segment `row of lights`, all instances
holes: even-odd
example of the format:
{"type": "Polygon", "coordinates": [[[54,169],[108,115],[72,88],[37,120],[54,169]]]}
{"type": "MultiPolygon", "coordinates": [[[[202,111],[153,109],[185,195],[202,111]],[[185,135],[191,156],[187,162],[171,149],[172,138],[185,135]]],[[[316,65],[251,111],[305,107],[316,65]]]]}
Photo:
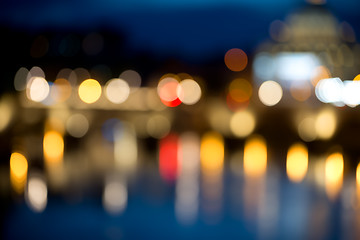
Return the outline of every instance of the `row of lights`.
{"type": "MultiPolygon", "coordinates": [[[[182,103],[188,105],[192,105],[198,102],[203,94],[200,86],[194,79],[181,79],[173,74],[166,74],[160,80],[157,87],[157,92],[160,99],[163,104],[169,107],[175,107],[182,103]]],[[[131,93],[135,91],[140,86],[120,78],[115,78],[108,81],[104,89],[96,79],[88,79],[81,82],[78,88],[78,94],[80,98],[84,103],[91,104],[97,102],[104,91],[105,95],[109,101],[115,104],[119,104],[125,102],[131,93]]],[[[327,78],[316,81],[315,93],[319,100],[325,103],[333,103],[338,106],[346,104],[353,107],[359,104],[360,100],[356,90],[359,88],[357,81],[346,81],[342,82],[339,78],[327,78]]],[[[63,78],[59,78],[53,83],[49,83],[44,77],[38,76],[28,78],[26,92],[28,98],[35,102],[41,102],[48,105],[58,102],[64,102],[70,97],[72,90],[71,82],[63,78]]],[[[251,83],[245,79],[237,78],[230,83],[226,99],[227,104],[230,109],[234,110],[248,106],[253,90],[251,83]]],[[[283,90],[280,84],[275,81],[269,80],[262,83],[258,90],[258,95],[260,102],[267,106],[273,106],[279,103],[283,96],[283,90]]],[[[295,89],[291,89],[292,95],[302,101],[305,96],[309,97],[308,93],[303,91],[303,85],[295,89]]]]}
{"type": "MultiPolygon", "coordinates": [[[[185,184],[183,177],[196,176],[200,169],[205,182],[216,179],[223,174],[225,149],[223,137],[217,132],[206,132],[201,139],[194,133],[187,132],[179,136],[173,133],[160,140],[159,145],[159,172],[164,181],[168,181],[172,182],[176,180],[181,181],[185,184]]],[[[10,159],[10,179],[14,191],[20,194],[25,190],[25,195],[27,202],[34,211],[42,211],[45,209],[47,200],[47,187],[45,179],[39,174],[31,174],[28,177],[28,161],[24,155],[18,152],[12,152],[10,159]]],[[[251,135],[245,142],[242,159],[243,161],[243,170],[245,177],[254,180],[265,176],[267,167],[267,147],[266,141],[261,135],[251,135]]],[[[334,152],[326,157],[323,167],[319,168],[315,166],[317,178],[323,178],[325,189],[330,199],[336,198],[341,190],[343,181],[344,163],[343,155],[339,152],[334,152]]],[[[289,147],[287,154],[286,165],[286,172],[289,179],[296,183],[303,182],[308,172],[309,164],[309,155],[307,147],[302,143],[295,143],[289,147]]],[[[125,174],[111,176],[107,178],[103,198],[106,209],[110,212],[120,212],[126,203],[127,199],[126,179],[124,179],[125,174]]],[[[49,170],[50,165],[57,166],[51,171],[59,171],[59,163],[62,163],[63,148],[58,148],[52,144],[61,139],[61,136],[57,136],[55,132],[50,131],[45,134],[44,139],[44,156],[46,169],[49,170]]],[[[356,179],[359,189],[360,185],[360,163],[356,170],[356,179]]],[[[190,188],[183,185],[182,188],[190,188]]]]}
{"type": "MultiPolygon", "coordinates": [[[[91,104],[99,100],[103,92],[104,92],[107,99],[114,104],[120,104],[126,101],[131,93],[140,87],[141,79],[136,71],[128,70],[122,73],[119,78],[110,79],[103,88],[97,80],[93,79],[87,79],[81,82],[78,87],[78,96],[84,103],[91,104]]],[[[50,83],[46,80],[42,70],[37,69],[33,75],[29,72],[26,77],[26,94],[29,99],[35,102],[40,102],[46,105],[51,105],[58,102],[65,102],[71,95],[72,89],[72,85],[66,78],[59,78],[52,83],[50,83]]],[[[177,106],[181,103],[188,105],[192,105],[196,103],[200,100],[202,93],[200,85],[196,81],[191,78],[181,79],[177,77],[177,75],[166,74],[160,80],[157,87],[157,93],[164,105],[171,107],[177,106]]],[[[15,78],[15,87],[19,90],[23,89],[18,82],[20,82],[22,82],[15,78]]]]}
{"type": "Polygon", "coordinates": [[[336,106],[342,106],[346,105],[350,107],[355,107],[360,104],[360,74],[355,77],[353,81],[343,81],[339,78],[328,78],[320,80],[317,84],[315,90],[316,95],[319,100],[324,103],[331,103],[336,106]]]}

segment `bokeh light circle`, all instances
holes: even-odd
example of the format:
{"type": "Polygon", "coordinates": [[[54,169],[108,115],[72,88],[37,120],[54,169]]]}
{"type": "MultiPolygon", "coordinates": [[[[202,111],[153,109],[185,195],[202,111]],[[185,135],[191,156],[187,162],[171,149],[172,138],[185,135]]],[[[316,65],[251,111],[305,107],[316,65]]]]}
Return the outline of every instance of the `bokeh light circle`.
{"type": "Polygon", "coordinates": [[[250,112],[245,110],[243,111],[239,111],[234,114],[231,118],[230,123],[230,128],[233,134],[238,137],[245,137],[251,134],[255,128],[256,122],[254,115],[250,112]]]}
{"type": "Polygon", "coordinates": [[[164,104],[169,107],[175,107],[181,104],[181,100],[179,98],[179,94],[177,93],[183,93],[183,89],[177,89],[182,87],[180,85],[179,87],[179,82],[174,78],[170,77],[166,77],[166,78],[161,79],[158,85],[157,90],[158,94],[160,98],[163,103],[164,104]]]}
{"type": "Polygon", "coordinates": [[[47,81],[42,77],[31,77],[27,85],[27,97],[31,100],[35,102],[41,102],[47,98],[50,92],[50,87],[47,81]]]}
{"type": "Polygon", "coordinates": [[[248,58],[246,54],[243,50],[236,48],[234,48],[227,51],[224,58],[225,64],[231,71],[235,71],[236,72],[241,71],[245,69],[248,63],[248,58]]]}
{"type": "Polygon", "coordinates": [[[119,104],[124,102],[125,101],[126,101],[129,96],[130,92],[130,88],[127,82],[121,79],[112,79],[108,81],[105,88],[105,92],[107,99],[113,103],[119,104]]]}
{"type": "Polygon", "coordinates": [[[195,81],[191,79],[185,79],[178,84],[177,89],[177,95],[181,102],[182,102],[187,105],[192,105],[196,103],[200,100],[201,96],[201,89],[198,83],[195,81]]]}
{"type": "Polygon", "coordinates": [[[80,84],[78,91],[79,96],[82,101],[89,104],[96,102],[100,97],[102,92],[101,84],[100,86],[99,82],[94,79],[87,79],[80,84]]]}
{"type": "Polygon", "coordinates": [[[283,95],[283,91],[281,86],[277,82],[273,81],[270,80],[263,83],[261,85],[258,92],[259,98],[262,103],[267,106],[273,106],[277,104],[281,99],[283,95]]]}

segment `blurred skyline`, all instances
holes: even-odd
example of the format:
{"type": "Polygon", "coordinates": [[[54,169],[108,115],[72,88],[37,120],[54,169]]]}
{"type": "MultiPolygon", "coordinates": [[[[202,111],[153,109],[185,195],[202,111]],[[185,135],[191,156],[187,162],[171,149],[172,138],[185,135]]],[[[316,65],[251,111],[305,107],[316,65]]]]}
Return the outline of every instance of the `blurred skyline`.
{"type": "MultiPolygon", "coordinates": [[[[37,33],[53,31],[84,32],[97,31],[103,29],[123,35],[125,40],[124,47],[131,53],[145,52],[158,57],[173,57],[190,61],[203,62],[210,58],[221,56],[230,48],[239,47],[249,52],[253,52],[260,43],[269,37],[269,26],[271,22],[277,19],[283,20],[291,13],[304,7],[309,4],[304,0],[296,0],[292,1],[280,0],[270,1],[266,0],[220,1],[165,1],[161,0],[149,1],[140,0],[134,1],[93,0],[89,1],[46,1],[42,0],[30,1],[19,0],[15,1],[4,0],[0,4],[0,26],[18,31],[37,33]]],[[[329,0],[321,7],[329,10],[340,22],[345,21],[352,25],[358,38],[360,30],[358,11],[360,4],[357,0],[342,1],[338,0],[329,0]]]]}

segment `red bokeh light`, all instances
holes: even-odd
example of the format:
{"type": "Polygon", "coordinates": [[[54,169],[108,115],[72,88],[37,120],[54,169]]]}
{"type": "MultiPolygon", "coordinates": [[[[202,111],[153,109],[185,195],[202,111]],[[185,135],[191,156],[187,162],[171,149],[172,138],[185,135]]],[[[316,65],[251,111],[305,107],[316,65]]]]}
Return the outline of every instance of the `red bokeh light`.
{"type": "Polygon", "coordinates": [[[159,147],[159,168],[160,174],[165,181],[172,182],[177,178],[178,172],[178,142],[179,140],[177,135],[175,134],[170,134],[164,138],[160,140],[159,147]]]}

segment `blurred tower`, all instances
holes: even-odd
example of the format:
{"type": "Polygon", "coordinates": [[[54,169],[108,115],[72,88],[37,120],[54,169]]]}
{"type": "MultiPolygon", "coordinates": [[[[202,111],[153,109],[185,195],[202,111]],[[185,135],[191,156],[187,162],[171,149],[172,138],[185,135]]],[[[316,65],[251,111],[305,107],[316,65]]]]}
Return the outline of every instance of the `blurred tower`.
{"type": "Polygon", "coordinates": [[[330,11],[326,10],[326,5],[319,5],[309,4],[302,8],[297,10],[286,17],[284,21],[276,20],[271,23],[269,28],[269,32],[271,39],[267,40],[258,47],[255,56],[253,69],[256,83],[260,85],[263,82],[271,79],[278,82],[285,88],[290,89],[294,87],[301,90],[303,86],[313,88],[320,79],[332,77],[339,77],[344,80],[352,80],[358,73],[360,66],[360,60],[356,58],[360,53],[360,44],[356,43],[356,37],[353,28],[346,22],[339,22],[330,11]]]}

